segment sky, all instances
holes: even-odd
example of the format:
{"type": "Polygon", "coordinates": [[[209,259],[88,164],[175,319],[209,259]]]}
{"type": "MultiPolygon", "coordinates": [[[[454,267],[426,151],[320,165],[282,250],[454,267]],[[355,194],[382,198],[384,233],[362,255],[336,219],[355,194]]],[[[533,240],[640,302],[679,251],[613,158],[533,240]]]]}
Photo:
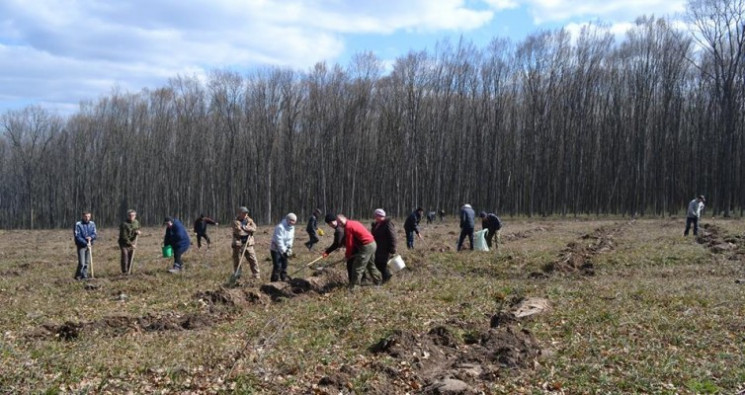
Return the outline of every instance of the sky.
{"type": "Polygon", "coordinates": [[[346,66],[354,54],[372,52],[386,65],[411,51],[432,50],[443,40],[457,41],[462,38],[484,48],[493,38],[508,38],[518,42],[533,33],[565,27],[571,31],[585,24],[603,22],[612,26],[612,31],[621,36],[637,17],[644,15],[677,18],[685,11],[686,0],[323,0],[0,0],[0,114],[35,104],[63,115],[75,112],[81,101],[98,100],[114,91],[136,92],[166,86],[168,79],[181,75],[203,77],[216,70],[247,72],[259,67],[278,66],[306,72],[319,62],[346,66]]]}

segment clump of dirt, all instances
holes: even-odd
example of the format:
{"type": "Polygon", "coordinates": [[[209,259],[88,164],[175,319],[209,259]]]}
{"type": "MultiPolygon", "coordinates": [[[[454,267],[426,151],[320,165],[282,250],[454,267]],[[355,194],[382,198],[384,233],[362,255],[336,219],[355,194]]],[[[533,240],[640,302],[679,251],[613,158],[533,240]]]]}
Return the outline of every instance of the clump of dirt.
{"type": "Polygon", "coordinates": [[[595,275],[593,259],[596,255],[612,251],[615,247],[615,235],[622,231],[626,226],[625,224],[610,228],[606,227],[601,227],[595,230],[590,234],[583,235],[576,241],[569,242],[565,248],[561,251],[557,260],[544,265],[543,271],[547,273],[557,272],[564,273],[573,273],[578,272],[585,275],[595,275]]]}
{"type": "Polygon", "coordinates": [[[520,321],[530,315],[524,312],[531,306],[536,309],[534,314],[543,313],[549,309],[538,309],[534,306],[544,303],[547,308],[548,304],[544,299],[524,299],[512,307],[510,311],[501,312],[492,317],[491,328],[484,330],[471,328],[462,336],[456,336],[452,330],[446,326],[435,326],[425,333],[420,334],[399,330],[394,330],[369,348],[370,352],[398,360],[394,365],[382,363],[372,365],[401,385],[434,393],[470,393],[486,387],[488,383],[498,378],[502,370],[530,368],[544,353],[539,343],[529,331],[520,327],[520,321]]]}
{"type": "Polygon", "coordinates": [[[252,289],[236,288],[226,288],[222,287],[217,290],[211,291],[198,292],[193,296],[198,300],[200,300],[212,306],[218,305],[237,306],[244,306],[250,304],[264,304],[268,303],[268,298],[263,294],[252,289]]]}
{"type": "Polygon", "coordinates": [[[112,316],[89,322],[66,322],[60,325],[46,324],[28,335],[32,338],[47,338],[51,337],[66,341],[70,341],[83,337],[83,335],[110,336],[114,337],[132,333],[195,330],[209,327],[222,320],[221,316],[195,313],[182,316],[173,313],[160,316],[148,315],[140,317],[120,316],[112,316]]]}
{"type": "Polygon", "coordinates": [[[541,226],[529,229],[513,233],[503,234],[502,238],[507,241],[512,241],[529,238],[538,233],[543,233],[553,229],[553,226],[541,226]]]}
{"type": "Polygon", "coordinates": [[[709,248],[710,251],[715,254],[720,254],[737,251],[738,247],[738,236],[726,236],[726,232],[721,228],[713,224],[706,223],[702,225],[695,240],[700,244],[704,245],[709,248]]]}

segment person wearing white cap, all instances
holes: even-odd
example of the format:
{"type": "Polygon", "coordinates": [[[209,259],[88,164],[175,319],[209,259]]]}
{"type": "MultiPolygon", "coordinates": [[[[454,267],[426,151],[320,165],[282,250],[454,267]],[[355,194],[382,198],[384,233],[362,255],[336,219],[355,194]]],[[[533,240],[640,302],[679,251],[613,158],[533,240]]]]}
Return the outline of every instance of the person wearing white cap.
{"type": "Polygon", "coordinates": [[[473,209],[470,204],[466,204],[462,206],[460,214],[460,223],[461,231],[457,245],[457,249],[459,252],[462,248],[463,243],[466,237],[470,238],[469,239],[470,245],[470,249],[473,250],[474,248],[473,239],[475,223],[475,213],[473,209]]]}
{"type": "Polygon", "coordinates": [[[396,253],[397,244],[394,224],[387,218],[384,210],[379,208],[374,211],[374,217],[375,221],[372,227],[372,234],[375,240],[377,246],[375,254],[375,265],[382,275],[382,282],[385,283],[392,277],[387,265],[388,260],[396,253]]]}
{"type": "Polygon", "coordinates": [[[693,226],[693,235],[696,236],[698,232],[698,223],[702,212],[704,208],[705,198],[703,195],[699,195],[691,201],[689,203],[687,211],[686,225],[685,227],[684,236],[688,235],[692,224],[693,226]]]}
{"type": "Polygon", "coordinates": [[[297,216],[293,213],[288,213],[285,217],[275,228],[270,247],[270,251],[273,264],[273,268],[271,276],[271,281],[273,282],[281,280],[288,281],[287,272],[287,260],[292,254],[292,250],[294,239],[294,226],[297,221],[297,216]]]}

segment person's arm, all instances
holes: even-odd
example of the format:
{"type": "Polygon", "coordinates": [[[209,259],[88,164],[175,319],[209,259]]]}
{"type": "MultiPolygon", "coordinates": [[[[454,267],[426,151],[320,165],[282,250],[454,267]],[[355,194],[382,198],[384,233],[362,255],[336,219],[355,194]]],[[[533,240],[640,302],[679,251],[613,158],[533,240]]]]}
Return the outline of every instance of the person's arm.
{"type": "Polygon", "coordinates": [[[91,229],[92,231],[90,235],[91,239],[89,240],[92,242],[97,239],[97,232],[95,223],[92,221],[90,222],[91,226],[91,229]]]}
{"type": "Polygon", "coordinates": [[[81,222],[77,222],[74,227],[74,237],[77,245],[83,245],[87,244],[87,241],[83,235],[82,228],[82,224],[81,222]]]}
{"type": "Polygon", "coordinates": [[[287,247],[284,240],[284,234],[285,232],[281,224],[276,226],[273,235],[272,239],[273,243],[277,246],[278,252],[281,254],[285,254],[287,250],[287,247]]]}
{"type": "Polygon", "coordinates": [[[391,246],[391,254],[396,254],[397,250],[397,243],[395,231],[395,228],[392,222],[388,221],[387,226],[387,230],[390,236],[391,246]]]}
{"type": "Polygon", "coordinates": [[[248,218],[247,223],[243,229],[251,235],[257,230],[257,227],[254,221],[250,218],[248,218]]]}

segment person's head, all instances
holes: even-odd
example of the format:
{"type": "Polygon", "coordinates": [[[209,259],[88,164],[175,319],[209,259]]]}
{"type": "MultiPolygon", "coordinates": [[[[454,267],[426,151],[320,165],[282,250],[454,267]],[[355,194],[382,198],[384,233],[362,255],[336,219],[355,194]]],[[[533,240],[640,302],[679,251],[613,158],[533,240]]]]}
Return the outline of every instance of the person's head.
{"type": "Polygon", "coordinates": [[[136,219],[137,214],[135,210],[130,209],[130,210],[127,211],[127,219],[130,221],[132,221],[136,219]]]}
{"type": "Polygon", "coordinates": [[[342,214],[337,214],[336,218],[338,226],[345,227],[347,222],[347,218],[342,214]]]}
{"type": "Polygon", "coordinates": [[[313,215],[318,216],[320,216],[322,212],[321,211],[320,209],[316,208],[315,210],[314,208],[313,215]]]}
{"type": "Polygon", "coordinates": [[[705,198],[704,195],[700,195],[696,198],[701,202],[705,202],[705,198]]]}
{"type": "Polygon", "coordinates": [[[238,212],[237,214],[238,218],[242,220],[243,219],[247,217],[249,213],[249,210],[244,206],[242,206],[238,208],[238,212]]]}
{"type": "Polygon", "coordinates": [[[416,211],[419,216],[421,216],[423,214],[424,210],[422,207],[417,207],[415,211],[416,211]]]}
{"type": "Polygon", "coordinates": [[[87,223],[88,222],[91,220],[92,216],[90,211],[84,211],[82,214],[82,221],[87,223]]]}
{"type": "Polygon", "coordinates": [[[296,214],[292,213],[288,213],[285,218],[286,221],[289,226],[293,226],[295,225],[297,221],[297,217],[296,214]]]}
{"type": "Polygon", "coordinates": [[[462,208],[464,209],[468,209],[472,208],[470,204],[466,203],[467,204],[464,204],[462,208]]]}
{"type": "Polygon", "coordinates": [[[329,226],[335,229],[337,226],[337,224],[336,215],[335,215],[331,213],[327,213],[324,220],[329,226]]]}
{"type": "Polygon", "coordinates": [[[204,219],[206,217],[205,214],[203,214],[203,213],[199,215],[199,219],[204,219]]]}
{"type": "Polygon", "coordinates": [[[381,222],[385,220],[386,218],[386,214],[384,210],[380,208],[379,208],[374,211],[374,218],[375,222],[381,222]]]}
{"type": "Polygon", "coordinates": [[[163,223],[165,225],[169,228],[173,226],[173,218],[169,217],[165,217],[163,223]]]}
{"type": "Polygon", "coordinates": [[[484,211],[481,211],[479,215],[481,218],[485,218],[487,215],[488,214],[484,211]]]}

